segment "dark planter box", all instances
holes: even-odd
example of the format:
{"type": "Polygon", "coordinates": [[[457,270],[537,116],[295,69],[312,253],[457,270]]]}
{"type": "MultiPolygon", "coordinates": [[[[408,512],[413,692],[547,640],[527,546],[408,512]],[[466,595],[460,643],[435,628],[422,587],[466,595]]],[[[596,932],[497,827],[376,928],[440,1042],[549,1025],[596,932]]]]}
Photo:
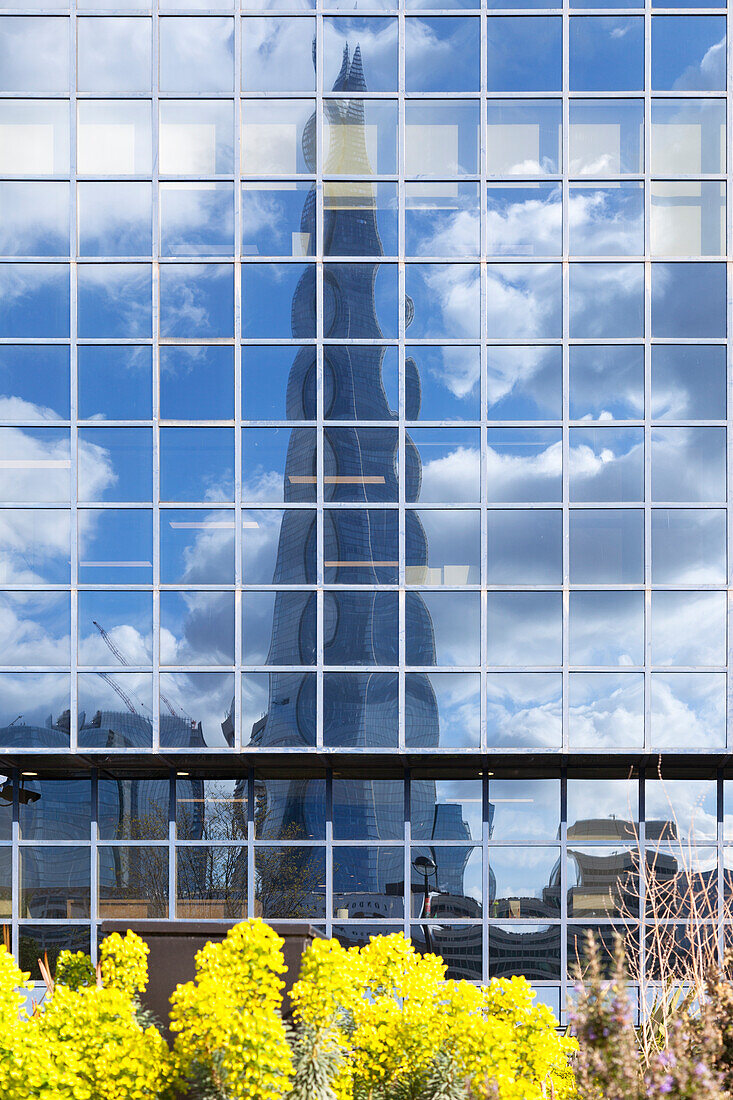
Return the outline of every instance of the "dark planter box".
{"type": "MultiPolygon", "coordinates": [[[[220,942],[236,922],[224,923],[209,921],[169,921],[165,922],[106,920],[101,923],[101,938],[113,932],[124,934],[129,929],[138,934],[149,946],[149,984],[142,998],[143,1005],[159,1019],[168,1038],[172,1037],[168,1031],[169,1013],[169,998],[177,985],[192,980],[195,976],[195,955],[208,941],[220,942]]],[[[298,978],[302,953],[319,932],[306,923],[294,922],[276,926],[275,931],[284,939],[283,956],[288,971],[282,976],[285,981],[283,1015],[287,1018],[290,1013],[289,990],[298,978]]]]}

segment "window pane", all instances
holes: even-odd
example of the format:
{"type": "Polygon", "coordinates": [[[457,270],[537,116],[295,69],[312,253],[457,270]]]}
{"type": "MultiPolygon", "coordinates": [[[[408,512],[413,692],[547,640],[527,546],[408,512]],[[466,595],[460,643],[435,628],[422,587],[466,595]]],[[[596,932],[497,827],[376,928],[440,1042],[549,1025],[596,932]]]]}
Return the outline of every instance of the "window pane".
{"type": "Polygon", "coordinates": [[[70,165],[69,132],[69,106],[65,100],[0,100],[0,171],[6,175],[51,175],[68,173],[70,165]]]}
{"type": "MultiPolygon", "coordinates": [[[[285,265],[265,264],[242,264],[242,334],[245,338],[264,339],[310,339],[315,336],[316,324],[315,265],[293,263],[285,265]]],[[[326,290],[324,296],[328,316],[330,291],[326,290]]],[[[337,315],[332,307],[330,325],[337,315]]],[[[374,269],[368,268],[370,276],[374,269]]]]}
{"type": "Polygon", "coordinates": [[[78,659],[81,664],[104,667],[119,662],[115,649],[121,653],[126,663],[135,666],[151,665],[152,659],[152,596],[150,592],[135,592],[86,591],[78,593],[78,659]]]}
{"type": "Polygon", "coordinates": [[[131,778],[117,779],[99,778],[98,783],[98,827],[100,839],[116,840],[135,839],[167,839],[169,810],[169,783],[167,779],[160,780],[131,778]]]}
{"type": "Polygon", "coordinates": [[[402,839],[404,832],[404,780],[347,778],[333,775],[333,839],[402,839]]]}
{"type": "Polygon", "coordinates": [[[160,516],[160,578],[162,583],[207,584],[234,584],[234,546],[235,523],[233,511],[219,509],[212,511],[198,509],[165,509],[160,516]]]}
{"type": "Polygon", "coordinates": [[[220,264],[167,264],[160,267],[160,321],[161,335],[169,337],[207,338],[223,338],[233,336],[234,322],[234,270],[232,265],[220,264]]]}
{"type": "Polygon", "coordinates": [[[558,779],[527,780],[501,779],[491,778],[489,782],[489,808],[490,840],[496,842],[539,841],[556,840],[560,826],[560,783],[558,779]]]}
{"type": "MultiPolygon", "coordinates": [[[[234,747],[233,722],[234,677],[231,673],[161,673],[159,704],[160,742],[164,747],[201,750],[207,748],[223,749],[234,747]]],[[[216,616],[216,607],[208,621],[214,634],[222,637],[222,645],[226,645],[228,618],[225,607],[220,607],[221,614],[216,616]]],[[[192,630],[202,626],[206,629],[205,608],[200,603],[189,619],[192,630]]]]}
{"type": "Polygon", "coordinates": [[[455,510],[423,509],[406,512],[405,528],[406,584],[431,585],[463,585],[480,583],[480,513],[476,510],[455,510]]]}
{"type": "Polygon", "coordinates": [[[160,20],[160,90],[168,92],[221,92],[232,91],[233,85],[234,23],[231,18],[165,17],[160,20]]]}
{"type": "Polygon", "coordinates": [[[543,502],[560,501],[562,494],[562,455],[561,432],[555,429],[513,429],[489,428],[487,435],[488,444],[487,461],[487,484],[489,488],[489,499],[493,502],[543,502]]]}
{"type": "Polygon", "coordinates": [[[180,100],[162,100],[160,106],[159,169],[162,175],[202,176],[228,173],[233,170],[233,104],[229,101],[180,100]]]}
{"type": "Polygon", "coordinates": [[[461,17],[443,17],[439,18],[407,18],[406,23],[405,58],[406,62],[405,83],[407,92],[463,92],[478,91],[480,87],[479,65],[480,45],[480,23],[478,19],[461,17]],[[461,65],[455,65],[455,59],[460,55],[461,65]]]}
{"type": "Polygon", "coordinates": [[[560,100],[522,101],[505,101],[491,100],[488,104],[488,175],[493,176],[516,176],[558,174],[561,170],[562,157],[561,148],[562,112],[560,100]]]}
{"type": "Polygon", "coordinates": [[[642,264],[601,263],[593,264],[573,263],[570,267],[570,337],[588,339],[625,338],[643,337],[644,333],[644,270],[642,264]],[[604,311],[597,310],[598,300],[604,300],[604,311]]]}
{"type": "Polygon", "coordinates": [[[396,584],[398,580],[398,514],[395,510],[373,509],[331,509],[324,514],[324,579],[326,583],[351,584],[396,584]]]}
{"type": "MultiPolygon", "coordinates": [[[[48,748],[68,750],[70,741],[70,678],[68,673],[1,673],[0,678],[0,745],[9,748],[48,748]]],[[[10,840],[12,805],[3,801],[0,805],[0,835],[10,840]]]]}
{"type": "Polygon", "coordinates": [[[606,840],[613,841],[619,838],[629,838],[638,828],[638,806],[639,800],[638,783],[637,779],[607,779],[590,781],[570,778],[567,783],[567,819],[569,840],[596,841],[606,840]]]}
{"type": "Polygon", "coordinates": [[[139,100],[85,100],[78,103],[77,171],[84,175],[148,175],[151,171],[151,106],[149,101],[139,100]]]}
{"type": "Polygon", "coordinates": [[[652,88],[656,90],[726,90],[726,22],[724,17],[686,16],[656,16],[652,19],[651,40],[651,68],[652,88]]]}
{"type": "Polygon", "coordinates": [[[488,330],[494,339],[515,339],[526,340],[559,338],[562,333],[562,272],[560,264],[488,264],[487,269],[487,300],[488,330]]]}
{"type": "Polygon", "coordinates": [[[234,250],[234,194],[233,185],[228,183],[203,183],[198,185],[179,183],[161,183],[160,188],[160,216],[161,254],[165,256],[184,256],[201,254],[211,256],[232,254],[234,250]]]}
{"type": "Polygon", "coordinates": [[[487,59],[488,79],[487,88],[489,92],[542,92],[562,90],[562,34],[561,19],[541,16],[506,17],[498,16],[488,20],[487,59]]]}
{"type": "Polygon", "coordinates": [[[0,510],[0,584],[34,584],[39,583],[68,584],[70,580],[70,515],[66,509],[13,509],[0,510]]]}
{"type": "Polygon", "coordinates": [[[33,264],[7,263],[0,268],[0,337],[21,338],[69,338],[69,271],[67,265],[55,264],[33,264]]]}
{"type": "Polygon", "coordinates": [[[311,347],[287,346],[246,346],[242,348],[242,417],[248,420],[303,420],[315,419],[315,349],[311,347]],[[291,368],[297,370],[301,387],[289,386],[291,368]]]}
{"type": "Polygon", "coordinates": [[[398,661],[398,600],[395,592],[353,590],[349,591],[329,591],[324,594],[323,618],[324,622],[324,662],[329,665],[396,665],[398,661]]]}
{"type": "Polygon", "coordinates": [[[78,184],[78,212],[79,254],[91,256],[148,256],[152,249],[152,190],[150,184],[139,182],[117,183],[88,182],[78,184]]]}
{"type": "Polygon", "coordinates": [[[657,263],[652,265],[652,337],[690,338],[699,337],[707,338],[724,337],[726,333],[725,301],[726,297],[726,270],[724,264],[704,263],[683,263],[671,264],[657,263]]]}
{"type": "Polygon", "coordinates": [[[78,302],[78,335],[84,338],[121,338],[150,337],[152,330],[152,274],[150,265],[140,264],[87,264],[77,267],[78,302]]]}
{"type": "MultiPolygon", "coordinates": [[[[480,271],[478,264],[409,264],[406,270],[406,313],[410,317],[411,337],[442,340],[476,338],[480,336],[480,271]]],[[[386,337],[394,334],[385,331],[386,337]]]]}
{"type": "Polygon", "coordinates": [[[425,183],[406,183],[405,188],[405,217],[406,255],[411,256],[478,256],[480,249],[480,215],[479,188],[477,184],[459,182],[451,184],[425,183]]]}
{"type": "Polygon", "coordinates": [[[78,55],[77,68],[77,87],[80,92],[145,92],[151,89],[152,20],[139,18],[82,18],[77,21],[78,55]]]}
{"type": "Polygon", "coordinates": [[[480,601],[477,593],[461,592],[420,593],[408,592],[406,598],[405,616],[407,637],[406,650],[406,664],[413,665],[471,666],[480,664],[480,601]]]}
{"type": "Polygon", "coordinates": [[[726,128],[724,99],[653,99],[651,107],[651,171],[656,174],[695,175],[702,173],[721,173],[725,171],[726,128]]]}
{"type": "Polygon", "coordinates": [[[572,509],[570,513],[570,583],[601,584],[621,584],[644,583],[644,515],[642,510],[598,509],[572,509]]]}
{"type": "Polygon", "coordinates": [[[0,23],[0,92],[29,93],[69,92],[69,27],[67,18],[37,17],[4,17],[0,23]]]}
{"type": "Polygon", "coordinates": [[[493,592],[488,595],[487,623],[488,628],[487,662],[497,666],[550,665],[560,664],[562,659],[562,607],[561,594],[554,592],[515,592],[499,593],[493,592]]]}
{"type": "Polygon", "coordinates": [[[726,494],[725,445],[725,428],[672,428],[657,428],[652,430],[651,453],[651,479],[652,499],[658,501],[723,501],[726,494]]]}
{"type": "Polygon", "coordinates": [[[569,657],[571,663],[579,665],[643,665],[644,624],[644,601],[642,592],[577,592],[570,593],[570,607],[569,630],[570,634],[569,657]]]}
{"type": "Polygon", "coordinates": [[[255,778],[255,803],[254,808],[255,834],[258,839],[280,839],[284,840],[307,839],[324,839],[326,830],[326,784],[324,779],[300,777],[289,779],[274,779],[258,774],[255,778]]]}
{"type": "MultiPolygon", "coordinates": [[[[315,21],[311,19],[300,19],[289,17],[244,17],[241,27],[242,59],[242,91],[315,91],[315,71],[312,46],[315,36],[315,21]]],[[[248,7],[277,7],[276,3],[259,5],[248,3],[248,7]]]]}
{"type": "Polygon", "coordinates": [[[562,584],[562,515],[559,510],[549,509],[524,510],[513,509],[509,510],[489,510],[488,515],[488,567],[487,580],[489,584],[562,584]]]}
{"type": "Polygon", "coordinates": [[[562,741],[562,676],[558,673],[490,673],[487,678],[487,747],[513,747],[560,748],[562,741]]]}
{"type": "Polygon", "coordinates": [[[71,467],[69,429],[47,428],[0,428],[0,470],[4,471],[0,479],[0,499],[4,502],[68,502],[70,498],[70,471],[71,467]]]}
{"type": "Polygon", "coordinates": [[[644,119],[643,100],[576,100],[570,101],[570,172],[574,175],[612,175],[642,172],[644,155],[643,134],[644,119]]]}
{"type": "Polygon", "coordinates": [[[161,428],[160,435],[160,491],[162,499],[176,501],[232,500],[234,495],[234,433],[232,429],[218,428],[177,428],[161,428]]]}
{"type": "Polygon", "coordinates": [[[656,665],[668,665],[687,666],[698,665],[723,666],[726,662],[726,596],[724,592],[685,592],[657,591],[652,593],[652,662],[656,665]]]}
{"type": "Polygon", "coordinates": [[[726,370],[724,346],[702,345],[665,345],[652,346],[651,389],[651,416],[657,420],[689,420],[726,419],[726,370]]]}
{"type": "Polygon", "coordinates": [[[642,17],[573,17],[570,22],[570,91],[626,91],[643,89],[644,83],[644,25],[642,17]]]}
{"type": "Polygon", "coordinates": [[[26,918],[49,919],[90,918],[90,867],[91,851],[88,846],[47,846],[23,846],[20,855],[20,909],[26,918]]]}
{"type": "MultiPolygon", "coordinates": [[[[569,677],[569,693],[568,736],[572,750],[604,748],[611,752],[626,748],[641,748],[644,743],[644,674],[604,673],[571,673],[569,677]]],[[[627,827],[624,822],[609,821],[607,828],[592,822],[579,822],[575,828],[581,838],[587,830],[590,834],[587,839],[612,839],[617,835],[623,835],[627,827]],[[613,830],[621,828],[621,832],[617,834],[613,830]]],[[[590,817],[597,816],[589,809],[590,817]]]]}
{"type": "Polygon", "coordinates": [[[85,501],[149,501],[152,497],[152,437],[150,428],[91,427],[80,429],[78,434],[79,498],[85,501]]]}
{"type": "Polygon", "coordinates": [[[179,919],[240,920],[247,917],[247,870],[246,849],[242,846],[207,845],[191,847],[178,847],[175,854],[176,866],[176,898],[175,915],[179,919]]]}
{"type": "Polygon", "coordinates": [[[79,417],[84,419],[105,420],[150,420],[152,416],[152,377],[151,348],[144,346],[81,345],[77,350],[78,395],[79,417]]]}
{"type": "Polygon", "coordinates": [[[635,182],[601,187],[571,185],[569,199],[569,220],[570,254],[583,256],[644,255],[644,184],[635,182]]]}
{"type": "Polygon", "coordinates": [[[548,183],[529,184],[490,184],[487,191],[488,206],[487,235],[487,251],[489,255],[502,256],[551,256],[560,255],[562,251],[562,224],[561,189],[560,184],[548,183]]]}
{"type": "Polygon", "coordinates": [[[527,848],[509,847],[491,847],[489,855],[489,876],[495,892],[491,902],[491,917],[509,919],[559,915],[560,904],[559,892],[555,884],[559,869],[560,848],[532,846],[527,848]]]}
{"type": "Polygon", "coordinates": [[[617,420],[638,420],[644,416],[644,351],[642,346],[602,345],[587,346],[579,345],[570,347],[570,419],[617,420]]]}
{"type": "Polygon", "coordinates": [[[480,676],[472,673],[408,673],[405,678],[405,739],[407,747],[475,747],[479,747],[481,738],[480,705],[480,676]]]}
{"type": "MultiPolygon", "coordinates": [[[[478,169],[479,137],[479,104],[473,101],[433,101],[427,102],[408,101],[406,105],[405,158],[405,171],[408,176],[457,176],[476,173],[478,169]]],[[[378,171],[390,171],[385,166],[378,171]]]]}
{"type": "Polygon", "coordinates": [[[168,916],[168,848],[164,847],[115,845],[98,847],[98,917],[109,919],[130,918],[159,918],[168,916]]]}
{"type": "Polygon", "coordinates": [[[200,779],[187,777],[177,779],[175,785],[176,807],[175,811],[176,835],[179,840],[246,840],[248,815],[248,785],[246,779],[200,779]]]}
{"type": "Polygon", "coordinates": [[[269,100],[244,100],[242,104],[241,140],[242,148],[242,173],[249,175],[261,173],[288,174],[301,173],[315,170],[315,136],[309,138],[308,144],[303,142],[305,129],[314,112],[314,100],[269,100]]]}
{"type": "Polygon", "coordinates": [[[67,256],[69,252],[69,187],[67,183],[47,182],[1,182],[0,187],[0,254],[7,256],[67,256]]]}
{"type": "Polygon", "coordinates": [[[651,515],[652,563],[652,579],[654,583],[668,584],[672,583],[693,584],[724,583],[726,578],[726,516],[723,510],[673,509],[653,509],[651,515]]]}
{"type": "MultiPolygon", "coordinates": [[[[233,592],[182,592],[164,591],[160,596],[161,646],[161,663],[169,665],[212,665],[233,663],[234,637],[234,609],[233,592]]],[[[223,712],[218,722],[224,718],[223,712]]]]}
{"type": "Polygon", "coordinates": [[[51,421],[68,419],[70,396],[69,369],[69,347],[57,345],[19,345],[5,344],[0,346],[0,417],[6,421],[51,421]]]}
{"type": "Polygon", "coordinates": [[[644,497],[644,433],[642,428],[571,428],[570,433],[570,497],[572,501],[597,501],[601,502],[626,501],[642,501],[644,497]]]}
{"type": "Polygon", "coordinates": [[[316,250],[315,229],[315,189],[312,183],[295,181],[242,183],[242,252],[244,256],[288,256],[297,257],[314,255],[316,250]]]}
{"type": "Polygon", "coordinates": [[[701,256],[706,255],[719,255],[725,253],[726,201],[725,184],[712,182],[667,182],[656,181],[651,184],[651,246],[653,255],[701,256]]]}
{"type": "Polygon", "coordinates": [[[78,569],[80,582],[104,584],[152,583],[152,512],[141,509],[80,509],[78,515],[78,569]]]}
{"type": "Polygon", "coordinates": [[[271,591],[261,592],[247,591],[242,594],[242,662],[248,665],[314,665],[316,661],[316,624],[317,614],[315,593],[306,591],[271,591]]]}
{"type": "Polygon", "coordinates": [[[398,743],[398,676],[393,673],[325,673],[323,684],[323,746],[334,747],[396,748],[398,743]]]}
{"type": "MultiPolygon", "coordinates": [[[[324,90],[341,90],[346,88],[357,91],[384,92],[394,91],[398,85],[398,31],[396,18],[361,18],[352,14],[347,17],[325,18],[323,31],[324,45],[324,90]],[[360,66],[357,62],[355,45],[359,52],[360,66]]],[[[315,31],[311,24],[308,42],[303,41],[304,51],[310,60],[311,44],[315,31]]],[[[377,4],[369,7],[391,7],[391,3],[377,4]]],[[[326,2],[326,7],[345,6],[326,2]]]]}
{"type": "Polygon", "coordinates": [[[160,348],[160,417],[165,420],[232,420],[234,416],[234,352],[230,347],[200,346],[166,346],[160,348]]]}
{"type": "Polygon", "coordinates": [[[255,904],[265,920],[274,918],[299,919],[325,916],[325,849],[321,847],[291,846],[263,846],[255,848],[255,904]]]}
{"type": "Polygon", "coordinates": [[[557,346],[489,346],[486,353],[487,359],[488,420],[532,420],[560,419],[562,407],[562,349],[557,346]]]}
{"type": "Polygon", "coordinates": [[[24,840],[67,840],[88,839],[91,819],[91,782],[87,779],[41,779],[35,778],[32,783],[24,784],[25,788],[39,796],[36,800],[19,798],[19,835],[24,840]]]}

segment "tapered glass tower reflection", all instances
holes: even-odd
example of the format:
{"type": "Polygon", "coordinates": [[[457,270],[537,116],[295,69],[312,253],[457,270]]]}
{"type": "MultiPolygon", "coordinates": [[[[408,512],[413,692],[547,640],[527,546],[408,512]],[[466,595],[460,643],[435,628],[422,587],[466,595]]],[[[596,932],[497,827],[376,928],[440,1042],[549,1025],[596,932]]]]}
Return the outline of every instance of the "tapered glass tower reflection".
{"type": "MultiPolygon", "coordinates": [[[[397,512],[377,506],[398,500],[399,453],[396,409],[391,408],[382,379],[383,346],[347,342],[326,345],[323,364],[324,418],[341,423],[323,431],[324,567],[327,581],[364,588],[324,592],[323,622],[324,646],[330,664],[365,668],[398,665],[395,594],[378,586],[398,581],[397,512]],[[382,427],[350,425],[352,421],[382,422],[382,427]]],[[[324,744],[369,749],[396,747],[398,692],[397,672],[333,672],[324,701],[324,744]]],[[[325,269],[323,291],[324,337],[336,341],[382,338],[374,292],[380,264],[376,261],[332,264],[325,269]]],[[[384,899],[403,895],[404,861],[399,848],[341,848],[334,863],[334,904],[342,913],[357,905],[360,915],[371,916],[370,905],[400,916],[384,899]]],[[[367,90],[360,50],[347,47],[333,91],[343,91],[346,98],[326,100],[330,140],[326,155],[327,173],[371,175],[363,101],[354,97],[367,90]]],[[[252,743],[273,748],[314,744],[312,699],[316,679],[309,673],[271,672],[267,713],[252,732],[252,743]]],[[[373,184],[364,180],[338,186],[338,200],[324,203],[323,237],[326,256],[382,256],[373,184]]],[[[290,508],[283,515],[274,582],[314,583],[315,513],[290,508]]],[[[268,663],[282,665],[304,664],[304,640],[313,636],[316,594],[304,597],[297,616],[287,594],[277,593],[268,663]]],[[[303,836],[314,835],[310,822],[292,820],[316,804],[283,784],[261,785],[263,837],[282,837],[294,828],[303,836]]],[[[315,437],[307,428],[293,428],[285,471],[285,501],[295,503],[311,500],[318,473],[315,437]]],[[[338,812],[358,820],[362,839],[384,840],[384,823],[392,818],[382,787],[368,780],[350,784],[348,800],[338,812]]],[[[428,676],[414,678],[406,705],[422,746],[438,746],[438,707],[428,676]]],[[[288,418],[312,419],[314,351],[303,347],[294,360],[287,388],[288,418]]],[[[423,600],[411,600],[406,629],[423,665],[435,665],[433,625],[423,600]]],[[[296,288],[292,308],[293,337],[298,338],[313,330],[315,298],[311,268],[296,288]]],[[[413,813],[432,821],[435,807],[435,784],[431,781],[413,786],[413,813]]],[[[421,473],[419,456],[408,437],[404,459],[408,499],[418,499],[421,473]]],[[[414,515],[405,534],[410,562],[427,562],[426,534],[414,515]]],[[[301,233],[316,233],[315,190],[310,190],[302,211],[301,233]]],[[[314,118],[303,131],[303,153],[308,164],[315,170],[314,118]]],[[[408,400],[419,403],[419,377],[411,362],[408,400]]],[[[314,888],[314,911],[320,908],[314,888]]]]}

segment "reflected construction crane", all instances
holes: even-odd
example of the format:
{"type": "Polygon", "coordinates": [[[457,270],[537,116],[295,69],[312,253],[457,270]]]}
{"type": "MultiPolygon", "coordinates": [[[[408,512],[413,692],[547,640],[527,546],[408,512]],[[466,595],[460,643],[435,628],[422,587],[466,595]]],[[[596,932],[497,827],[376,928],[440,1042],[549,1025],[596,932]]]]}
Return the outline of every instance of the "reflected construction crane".
{"type": "MultiPolygon", "coordinates": [[[[93,624],[97,629],[106,645],[120,663],[124,666],[129,666],[130,662],[125,657],[107,632],[98,621],[92,620],[93,624]]],[[[173,718],[181,716],[194,728],[196,723],[186,712],[179,708],[179,714],[161,690],[160,698],[173,718]]],[[[124,692],[107,673],[98,673],[116,691],[133,713],[137,712],[124,692]]]]}

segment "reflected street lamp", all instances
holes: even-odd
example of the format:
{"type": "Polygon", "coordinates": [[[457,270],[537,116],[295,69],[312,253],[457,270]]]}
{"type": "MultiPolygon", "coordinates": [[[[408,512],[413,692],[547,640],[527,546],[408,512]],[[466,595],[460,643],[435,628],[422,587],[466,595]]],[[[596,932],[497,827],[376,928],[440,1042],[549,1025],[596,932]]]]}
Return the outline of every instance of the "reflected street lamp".
{"type": "MultiPolygon", "coordinates": [[[[434,860],[429,856],[425,855],[421,855],[416,857],[412,863],[413,868],[423,877],[424,883],[424,897],[423,910],[426,917],[429,915],[429,878],[437,873],[437,866],[434,860]]],[[[432,949],[429,924],[425,923],[424,929],[426,948],[429,953],[432,953],[432,949]]]]}

